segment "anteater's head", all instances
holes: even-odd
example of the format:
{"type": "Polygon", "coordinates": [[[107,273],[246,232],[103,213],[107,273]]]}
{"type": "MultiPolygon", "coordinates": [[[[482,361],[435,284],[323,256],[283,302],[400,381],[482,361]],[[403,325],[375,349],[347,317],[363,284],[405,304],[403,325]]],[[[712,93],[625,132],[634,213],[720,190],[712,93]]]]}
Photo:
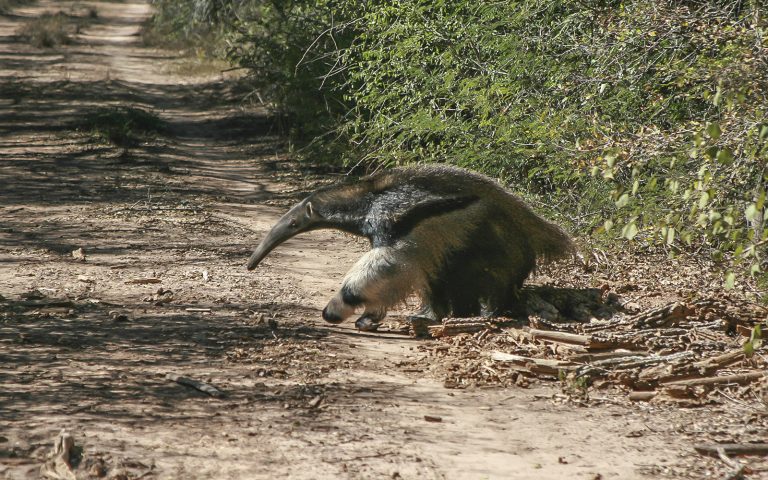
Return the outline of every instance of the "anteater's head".
{"type": "Polygon", "coordinates": [[[325,228],[337,229],[356,235],[364,235],[363,225],[371,205],[371,197],[375,188],[384,188],[372,180],[359,182],[337,184],[319,189],[291,208],[273,227],[248,260],[247,267],[251,271],[277,246],[296,235],[313,230],[325,228]]]}
{"type": "Polygon", "coordinates": [[[273,227],[267,235],[261,242],[250,257],[247,263],[248,270],[252,270],[275,248],[287,240],[301,233],[324,227],[323,217],[313,205],[312,195],[297,204],[288,211],[273,227]]]}

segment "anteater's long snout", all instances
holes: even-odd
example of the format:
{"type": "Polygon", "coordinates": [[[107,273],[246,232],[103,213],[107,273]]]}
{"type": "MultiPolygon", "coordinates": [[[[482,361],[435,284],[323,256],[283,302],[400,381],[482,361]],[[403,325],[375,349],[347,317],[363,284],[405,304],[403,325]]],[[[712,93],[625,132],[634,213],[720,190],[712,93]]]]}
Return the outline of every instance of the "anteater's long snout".
{"type": "Polygon", "coordinates": [[[247,269],[252,270],[274,249],[281,244],[293,237],[299,234],[317,227],[316,217],[312,215],[311,205],[306,200],[297,204],[282,217],[278,221],[272,228],[251,255],[247,263],[247,269]]]}

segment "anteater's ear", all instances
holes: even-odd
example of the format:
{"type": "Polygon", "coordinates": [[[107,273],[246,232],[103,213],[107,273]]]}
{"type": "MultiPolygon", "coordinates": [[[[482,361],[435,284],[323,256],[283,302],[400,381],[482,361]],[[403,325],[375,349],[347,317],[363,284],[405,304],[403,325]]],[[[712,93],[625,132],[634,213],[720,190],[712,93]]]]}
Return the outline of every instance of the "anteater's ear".
{"type": "Polygon", "coordinates": [[[314,211],[313,206],[311,202],[307,202],[305,209],[305,214],[307,218],[312,218],[314,214],[314,211]]]}

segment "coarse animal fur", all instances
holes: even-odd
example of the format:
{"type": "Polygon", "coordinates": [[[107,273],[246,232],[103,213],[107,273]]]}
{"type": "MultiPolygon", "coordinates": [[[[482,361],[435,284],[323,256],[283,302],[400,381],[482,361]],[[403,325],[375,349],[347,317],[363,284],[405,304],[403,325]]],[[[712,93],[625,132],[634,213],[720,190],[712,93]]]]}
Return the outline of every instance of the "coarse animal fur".
{"type": "Polygon", "coordinates": [[[574,249],[571,239],[562,229],[538,216],[522,201],[488,177],[459,168],[441,165],[431,165],[390,170],[357,181],[330,186],[318,190],[296,205],[280,219],[249,259],[248,269],[253,269],[277,245],[299,233],[320,228],[333,228],[369,238],[372,248],[356,263],[345,277],[339,291],[323,310],[323,318],[330,322],[342,322],[362,306],[364,310],[357,322],[358,327],[366,329],[382,320],[389,309],[414,293],[422,300],[422,308],[418,315],[438,320],[448,316],[498,315],[516,308],[519,290],[538,262],[551,260],[572,253],[574,249]]]}

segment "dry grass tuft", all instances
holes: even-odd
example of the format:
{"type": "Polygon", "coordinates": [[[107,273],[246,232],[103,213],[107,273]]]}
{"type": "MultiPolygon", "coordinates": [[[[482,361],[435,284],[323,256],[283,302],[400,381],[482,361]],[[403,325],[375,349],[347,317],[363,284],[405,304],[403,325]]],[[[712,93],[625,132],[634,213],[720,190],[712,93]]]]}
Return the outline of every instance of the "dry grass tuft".
{"type": "Polygon", "coordinates": [[[18,34],[32,45],[39,48],[49,48],[61,45],[66,45],[72,42],[71,36],[72,30],[77,30],[70,23],[67,15],[63,12],[59,12],[54,14],[45,14],[28,22],[19,30],[18,34]]]}

